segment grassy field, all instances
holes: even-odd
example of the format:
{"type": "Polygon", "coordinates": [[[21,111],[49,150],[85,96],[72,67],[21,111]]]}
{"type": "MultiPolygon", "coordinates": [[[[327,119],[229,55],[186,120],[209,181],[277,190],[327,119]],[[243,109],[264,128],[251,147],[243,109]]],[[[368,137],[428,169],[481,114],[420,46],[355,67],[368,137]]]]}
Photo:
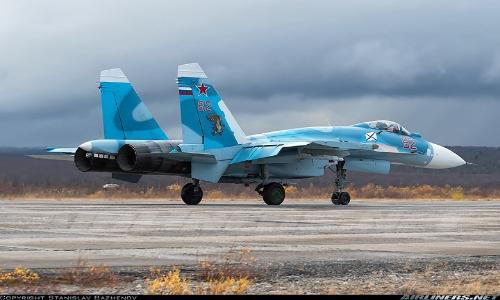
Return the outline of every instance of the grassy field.
{"type": "MultiPolygon", "coordinates": [[[[26,186],[21,189],[5,188],[0,194],[0,199],[69,199],[73,198],[86,199],[179,199],[182,186],[176,183],[163,187],[156,186],[141,188],[126,186],[109,189],[105,189],[101,187],[89,188],[78,187],[44,188],[26,186]]],[[[390,186],[384,187],[379,185],[369,184],[361,187],[349,186],[346,190],[350,192],[352,199],[440,199],[463,200],[477,200],[500,199],[500,189],[488,189],[472,188],[466,189],[460,186],[435,186],[431,185],[409,186],[390,186]]],[[[318,187],[311,183],[307,186],[287,186],[285,190],[287,199],[329,199],[333,187],[318,187]]],[[[244,190],[236,190],[220,189],[214,184],[204,190],[204,199],[229,199],[234,200],[259,199],[258,194],[249,187],[244,190]]]]}
{"type": "Polygon", "coordinates": [[[117,272],[104,265],[92,265],[80,259],[75,266],[46,272],[48,270],[37,271],[19,267],[14,270],[0,272],[0,293],[13,294],[127,294],[177,295],[264,294],[424,294],[487,294],[496,295],[500,293],[500,272],[496,266],[481,271],[473,267],[469,270],[439,262],[427,263],[422,267],[409,264],[402,265],[396,270],[387,269],[371,270],[360,276],[345,274],[344,278],[328,278],[311,275],[297,275],[271,279],[265,274],[273,271],[253,268],[254,259],[249,251],[243,250],[226,254],[221,262],[206,260],[200,261],[196,270],[183,270],[178,267],[152,267],[146,272],[117,272]]]}

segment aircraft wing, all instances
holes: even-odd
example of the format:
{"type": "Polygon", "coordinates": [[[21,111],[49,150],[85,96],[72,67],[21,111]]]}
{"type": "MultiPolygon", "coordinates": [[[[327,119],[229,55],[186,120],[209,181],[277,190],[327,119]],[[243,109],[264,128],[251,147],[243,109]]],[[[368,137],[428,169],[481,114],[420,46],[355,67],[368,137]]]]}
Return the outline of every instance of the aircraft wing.
{"type": "Polygon", "coordinates": [[[47,148],[46,150],[48,154],[28,155],[30,157],[38,159],[60,160],[63,160],[72,161],[77,148],[47,148]]]}
{"type": "Polygon", "coordinates": [[[287,146],[290,147],[295,147],[304,146],[310,143],[308,142],[296,142],[292,143],[267,143],[263,144],[251,145],[244,147],[237,153],[230,163],[230,164],[234,164],[246,161],[253,161],[259,159],[272,157],[276,156],[280,154],[281,150],[287,146]]]}
{"type": "Polygon", "coordinates": [[[244,147],[238,152],[231,162],[233,164],[249,161],[254,161],[262,159],[268,159],[282,155],[292,149],[297,149],[296,154],[300,153],[313,156],[332,156],[343,157],[350,156],[363,158],[364,157],[369,158],[384,153],[407,155],[415,155],[412,153],[400,153],[398,149],[374,143],[354,142],[338,140],[334,141],[314,141],[292,142],[274,142],[259,144],[251,144],[244,147]]]}

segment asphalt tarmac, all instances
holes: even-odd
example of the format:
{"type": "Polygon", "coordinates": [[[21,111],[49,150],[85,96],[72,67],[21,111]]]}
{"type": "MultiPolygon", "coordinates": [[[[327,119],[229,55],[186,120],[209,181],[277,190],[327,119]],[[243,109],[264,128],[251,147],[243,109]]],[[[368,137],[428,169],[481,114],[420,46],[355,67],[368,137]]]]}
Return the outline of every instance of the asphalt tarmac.
{"type": "Polygon", "coordinates": [[[380,263],[416,259],[451,259],[477,257],[487,257],[495,263],[500,262],[500,201],[353,200],[349,206],[334,206],[327,200],[287,200],[280,207],[270,207],[257,200],[239,201],[220,201],[208,200],[197,206],[186,206],[179,201],[139,200],[0,200],[0,268],[6,269],[21,266],[32,268],[55,268],[73,266],[80,259],[95,263],[118,267],[138,267],[168,265],[196,265],[201,259],[215,259],[232,250],[249,249],[260,264],[279,264],[338,263],[352,261],[380,263]]]}

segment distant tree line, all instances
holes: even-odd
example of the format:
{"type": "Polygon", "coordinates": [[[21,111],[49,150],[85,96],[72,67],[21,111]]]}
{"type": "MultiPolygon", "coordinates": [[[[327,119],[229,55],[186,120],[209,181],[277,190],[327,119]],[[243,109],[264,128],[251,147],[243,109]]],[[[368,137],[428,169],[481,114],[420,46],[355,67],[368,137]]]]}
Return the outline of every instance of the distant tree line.
{"type": "MultiPolygon", "coordinates": [[[[43,152],[39,149],[0,148],[0,197],[21,196],[25,195],[42,196],[80,197],[105,193],[124,196],[131,195],[158,197],[164,195],[178,198],[177,187],[182,186],[188,179],[173,176],[150,175],[144,176],[138,184],[129,184],[112,180],[109,173],[80,173],[71,161],[44,160],[27,157],[26,154],[35,154],[43,152]],[[119,191],[103,191],[103,185],[109,183],[120,183],[119,191]]],[[[405,193],[414,197],[418,194],[427,195],[430,191],[445,197],[460,196],[460,194],[482,196],[495,195],[500,188],[500,148],[478,147],[449,147],[472,164],[453,169],[441,170],[432,170],[400,166],[392,166],[390,175],[382,175],[350,172],[348,178],[352,193],[367,197],[401,197],[405,193]]],[[[326,196],[332,191],[333,174],[329,172],[323,177],[295,181],[296,185],[287,189],[288,196],[301,198],[309,193],[326,196]]],[[[216,198],[218,192],[236,197],[257,197],[252,187],[232,184],[221,184],[217,185],[204,183],[204,188],[216,198]]]]}

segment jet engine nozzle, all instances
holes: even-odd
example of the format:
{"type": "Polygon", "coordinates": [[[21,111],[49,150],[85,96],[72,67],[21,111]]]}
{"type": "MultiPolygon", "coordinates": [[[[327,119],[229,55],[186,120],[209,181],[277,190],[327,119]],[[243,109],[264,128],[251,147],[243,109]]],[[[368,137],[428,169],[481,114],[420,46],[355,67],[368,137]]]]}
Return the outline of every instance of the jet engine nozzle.
{"type": "Polygon", "coordinates": [[[84,172],[90,171],[92,168],[92,153],[88,152],[80,147],[76,150],[74,157],[74,161],[75,165],[79,171],[84,172]]]}
{"type": "MultiPolygon", "coordinates": [[[[127,172],[134,171],[134,169],[138,169],[138,156],[142,160],[144,160],[144,156],[148,156],[149,151],[142,151],[138,154],[137,147],[138,146],[127,144],[122,146],[119,151],[117,155],[117,162],[120,169],[127,172]]],[[[143,146],[139,148],[144,148],[143,146]]]]}
{"type": "Polygon", "coordinates": [[[110,172],[119,171],[119,169],[115,161],[115,160],[110,159],[110,155],[104,154],[98,154],[90,152],[90,148],[83,144],[79,147],[78,147],[75,153],[74,157],[74,161],[75,165],[79,171],[84,172],[90,172],[88,171],[97,172],[110,172]]]}
{"type": "Polygon", "coordinates": [[[126,144],[122,146],[118,152],[116,161],[121,171],[139,173],[169,173],[174,171],[174,168],[178,168],[180,166],[185,167],[184,164],[180,164],[177,162],[170,160],[164,156],[174,149],[174,147],[171,143],[156,142],[152,142],[147,142],[135,144],[126,144]]]}

